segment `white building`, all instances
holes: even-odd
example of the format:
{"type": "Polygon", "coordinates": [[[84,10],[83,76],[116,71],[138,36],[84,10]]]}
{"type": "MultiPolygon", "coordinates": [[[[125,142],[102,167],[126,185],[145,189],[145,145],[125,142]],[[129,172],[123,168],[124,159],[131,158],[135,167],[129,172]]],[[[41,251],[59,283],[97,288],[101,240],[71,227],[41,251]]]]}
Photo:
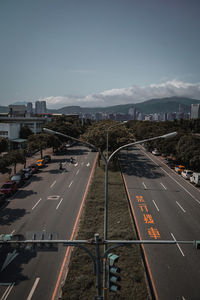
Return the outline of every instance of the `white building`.
{"type": "Polygon", "coordinates": [[[36,101],[35,104],[35,114],[40,114],[47,113],[46,105],[46,101],[36,101]]]}
{"type": "Polygon", "coordinates": [[[200,118],[200,104],[191,104],[191,114],[190,118],[192,119],[196,119],[200,118]]]}

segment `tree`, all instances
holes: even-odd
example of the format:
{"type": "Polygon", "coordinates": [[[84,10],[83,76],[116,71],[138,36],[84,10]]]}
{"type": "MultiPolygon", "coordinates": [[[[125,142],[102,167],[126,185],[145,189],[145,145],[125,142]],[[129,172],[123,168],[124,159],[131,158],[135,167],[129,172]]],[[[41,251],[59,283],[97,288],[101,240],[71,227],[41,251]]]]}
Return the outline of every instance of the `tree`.
{"type": "Polygon", "coordinates": [[[27,144],[28,148],[30,151],[39,150],[41,155],[41,159],[43,156],[43,149],[47,148],[48,145],[49,135],[45,133],[41,133],[39,134],[34,134],[28,137],[27,144]]]}
{"type": "Polygon", "coordinates": [[[0,153],[3,152],[7,151],[8,149],[8,139],[1,137],[0,138],[0,153]]]}
{"type": "Polygon", "coordinates": [[[20,138],[25,139],[27,139],[30,135],[34,134],[33,133],[29,127],[25,125],[26,126],[22,126],[19,133],[20,138]]]}

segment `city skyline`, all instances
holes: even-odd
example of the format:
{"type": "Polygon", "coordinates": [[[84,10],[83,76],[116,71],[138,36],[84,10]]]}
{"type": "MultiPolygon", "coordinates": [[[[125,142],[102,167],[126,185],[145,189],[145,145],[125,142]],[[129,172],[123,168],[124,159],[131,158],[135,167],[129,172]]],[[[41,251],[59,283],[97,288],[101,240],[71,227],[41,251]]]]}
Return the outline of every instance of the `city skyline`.
{"type": "Polygon", "coordinates": [[[50,0],[20,1],[0,1],[0,31],[1,35],[0,66],[0,105],[7,105],[19,101],[46,101],[49,108],[57,108],[70,105],[91,106],[106,106],[129,103],[136,103],[153,98],[173,96],[182,96],[200,99],[200,47],[199,34],[200,22],[198,14],[200,7],[199,0],[180,0],[163,2],[156,0],[141,1],[133,0],[70,1],[62,0],[56,1],[50,0]]]}

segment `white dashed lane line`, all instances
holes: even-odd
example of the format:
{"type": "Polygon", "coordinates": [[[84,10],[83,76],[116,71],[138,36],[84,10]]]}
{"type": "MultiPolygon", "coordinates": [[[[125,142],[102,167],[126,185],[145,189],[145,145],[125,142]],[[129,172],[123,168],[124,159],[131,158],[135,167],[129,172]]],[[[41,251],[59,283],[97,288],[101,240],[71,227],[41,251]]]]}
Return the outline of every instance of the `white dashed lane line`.
{"type": "Polygon", "coordinates": [[[80,170],[77,170],[76,175],[78,175],[79,171],[80,170]]]}
{"type": "Polygon", "coordinates": [[[1,300],[6,300],[11,291],[14,286],[15,282],[11,283],[9,285],[0,299],[1,300]]]}
{"type": "Polygon", "coordinates": [[[58,209],[60,205],[63,200],[63,199],[62,197],[56,208],[56,211],[58,209]]]}
{"type": "Polygon", "coordinates": [[[39,277],[37,278],[36,279],[32,288],[28,296],[27,300],[31,300],[35,290],[37,286],[40,279],[39,277]]]}
{"type": "Polygon", "coordinates": [[[69,189],[73,183],[73,181],[69,184],[69,189]]]}
{"type": "Polygon", "coordinates": [[[144,182],[142,183],[145,189],[147,189],[147,188],[144,182]]]}
{"type": "Polygon", "coordinates": [[[55,185],[56,181],[56,180],[51,184],[50,188],[51,188],[55,185]]]}
{"type": "Polygon", "coordinates": [[[186,212],[182,206],[180,205],[178,201],[176,201],[177,204],[181,209],[184,213],[186,212]]]}
{"type": "Polygon", "coordinates": [[[32,208],[32,210],[37,206],[42,199],[40,198],[37,202],[32,208]]]}
{"type": "MultiPolygon", "coordinates": [[[[181,248],[177,242],[176,244],[181,253],[183,257],[185,256],[181,248]]],[[[171,232],[171,235],[174,240],[175,242],[176,240],[173,234],[171,232]]]]}
{"type": "Polygon", "coordinates": [[[160,183],[162,187],[166,190],[167,190],[167,189],[162,182],[160,183]]]}
{"type": "Polygon", "coordinates": [[[156,208],[159,213],[159,209],[155,201],[153,199],[152,201],[156,208]]]}

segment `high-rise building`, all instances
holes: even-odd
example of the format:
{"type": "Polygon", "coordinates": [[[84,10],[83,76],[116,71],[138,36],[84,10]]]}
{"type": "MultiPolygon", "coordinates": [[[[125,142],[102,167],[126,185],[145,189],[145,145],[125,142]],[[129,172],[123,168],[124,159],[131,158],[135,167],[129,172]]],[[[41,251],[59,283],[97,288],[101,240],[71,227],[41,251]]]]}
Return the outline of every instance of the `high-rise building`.
{"type": "Polygon", "coordinates": [[[136,108],[135,107],[131,107],[128,112],[129,115],[131,115],[131,119],[134,120],[136,120],[136,108]]]}
{"type": "Polygon", "coordinates": [[[35,104],[35,113],[38,114],[46,113],[47,112],[46,105],[46,101],[36,101],[35,104]]]}
{"type": "Polygon", "coordinates": [[[191,114],[190,118],[192,119],[196,119],[200,118],[200,104],[191,104],[191,114]]]}
{"type": "Polygon", "coordinates": [[[27,105],[27,112],[29,113],[33,113],[33,107],[32,102],[28,102],[27,105]]]}

